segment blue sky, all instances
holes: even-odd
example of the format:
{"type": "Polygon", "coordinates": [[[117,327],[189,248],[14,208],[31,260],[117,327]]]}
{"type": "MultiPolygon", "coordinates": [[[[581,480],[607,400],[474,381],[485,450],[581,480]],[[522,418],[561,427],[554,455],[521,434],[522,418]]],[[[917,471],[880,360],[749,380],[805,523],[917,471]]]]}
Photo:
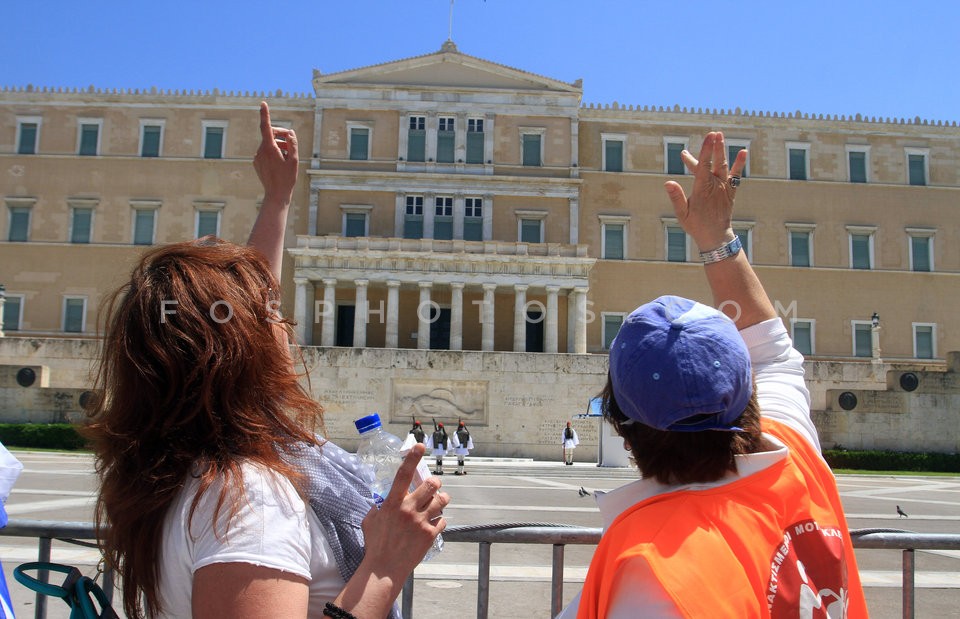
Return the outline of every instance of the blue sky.
{"type": "MultiPolygon", "coordinates": [[[[617,0],[454,0],[453,39],[462,52],[564,81],[583,78],[584,102],[743,109],[754,110],[960,121],[960,1],[810,0],[803,2],[740,0],[732,2],[617,0]]],[[[170,0],[147,2],[140,0],[6,0],[0,49],[0,86],[139,88],[310,92],[313,68],[329,73],[438,51],[448,33],[450,0],[279,0],[256,2],[245,0],[170,0]]]]}

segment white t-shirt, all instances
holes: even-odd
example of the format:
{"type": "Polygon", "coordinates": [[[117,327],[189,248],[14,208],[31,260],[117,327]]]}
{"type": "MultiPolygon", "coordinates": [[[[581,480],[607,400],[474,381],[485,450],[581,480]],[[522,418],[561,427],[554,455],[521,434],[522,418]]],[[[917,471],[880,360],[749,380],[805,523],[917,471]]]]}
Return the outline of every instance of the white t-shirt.
{"type": "MultiPolygon", "coordinates": [[[[788,425],[806,439],[819,451],[818,435],[810,416],[809,394],[804,379],[803,356],[792,347],[792,342],[781,320],[777,317],[754,325],[740,332],[749,350],[756,384],[758,401],[763,417],[771,418],[788,425]]],[[[639,502],[655,496],[687,489],[705,489],[725,485],[763,470],[787,457],[788,449],[781,441],[765,433],[765,438],[777,448],[771,451],[734,456],[738,470],[713,483],[666,486],[653,479],[639,479],[607,493],[595,493],[605,530],[626,509],[639,502]]],[[[626,562],[618,572],[607,619],[632,619],[638,616],[637,609],[643,609],[643,616],[663,618],[683,617],[672,600],[658,582],[644,559],[635,558],[626,562]]],[[[580,598],[579,593],[555,619],[574,619],[577,614],[580,598]]]]}
{"type": "Polygon", "coordinates": [[[297,493],[291,482],[281,475],[258,465],[247,463],[242,466],[246,496],[233,520],[226,526],[229,505],[222,509],[215,535],[212,517],[221,486],[215,484],[206,490],[190,521],[190,507],[198,487],[198,479],[190,478],[170,508],[164,523],[162,550],[160,560],[160,600],[163,607],[162,618],[191,618],[192,583],[194,571],[211,564],[242,562],[272,568],[295,574],[309,580],[309,596],[308,617],[321,619],[324,603],[334,599],[345,586],[325,534],[313,511],[297,493]]]}

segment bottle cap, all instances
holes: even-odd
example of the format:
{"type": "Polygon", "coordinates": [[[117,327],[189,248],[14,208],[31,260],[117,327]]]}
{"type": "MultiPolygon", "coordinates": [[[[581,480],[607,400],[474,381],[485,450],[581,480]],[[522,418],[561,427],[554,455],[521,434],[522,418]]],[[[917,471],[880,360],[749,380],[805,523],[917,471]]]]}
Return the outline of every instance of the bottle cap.
{"type": "Polygon", "coordinates": [[[354,421],[356,428],[360,434],[382,427],[382,423],[378,413],[374,413],[356,420],[354,421]]]}

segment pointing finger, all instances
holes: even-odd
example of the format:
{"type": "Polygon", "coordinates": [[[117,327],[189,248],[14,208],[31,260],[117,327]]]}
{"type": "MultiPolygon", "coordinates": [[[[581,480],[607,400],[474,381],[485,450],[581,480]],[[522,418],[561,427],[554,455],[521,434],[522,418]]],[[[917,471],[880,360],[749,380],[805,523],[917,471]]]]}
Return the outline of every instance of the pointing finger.
{"type": "Polygon", "coordinates": [[[748,153],[746,149],[741,149],[737,154],[735,159],[730,169],[730,174],[733,176],[742,176],[745,169],[748,153]]]}
{"type": "Polygon", "coordinates": [[[680,221],[685,221],[688,214],[688,202],[682,187],[674,181],[668,181],[665,185],[665,189],[673,205],[675,213],[680,221]]]}
{"type": "Polygon", "coordinates": [[[726,155],[724,138],[722,132],[715,132],[714,136],[712,160],[713,164],[712,169],[713,173],[721,178],[726,178],[728,164],[726,155]]]}
{"type": "Polygon", "coordinates": [[[395,476],[389,493],[383,504],[387,504],[396,505],[403,501],[407,494],[409,487],[412,482],[415,470],[425,450],[424,446],[418,443],[406,454],[395,476]]]}
{"type": "Polygon", "coordinates": [[[263,143],[273,142],[274,136],[271,126],[270,114],[268,106],[266,102],[261,102],[260,107],[260,128],[262,140],[263,143]]]}

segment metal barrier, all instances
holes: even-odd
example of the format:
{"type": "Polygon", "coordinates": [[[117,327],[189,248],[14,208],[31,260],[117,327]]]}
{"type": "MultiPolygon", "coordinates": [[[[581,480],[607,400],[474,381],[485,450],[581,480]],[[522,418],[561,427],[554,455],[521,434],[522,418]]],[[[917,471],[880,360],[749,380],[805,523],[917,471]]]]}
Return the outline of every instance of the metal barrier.
{"type": "MultiPolygon", "coordinates": [[[[487,619],[489,610],[490,586],[490,551],[493,543],[524,544],[553,544],[551,591],[551,617],[562,611],[564,548],[568,544],[597,545],[601,536],[601,529],[542,523],[508,523],[500,524],[447,527],[443,535],[446,543],[477,543],[479,547],[477,615],[478,619],[487,619]]],[[[913,619],[915,610],[915,550],[960,550],[960,534],[925,534],[893,529],[861,529],[850,531],[854,547],[861,549],[877,549],[902,550],[902,616],[906,619],[913,619]]],[[[96,540],[92,523],[12,519],[0,532],[0,536],[31,537],[38,538],[38,561],[50,561],[53,540],[90,547],[96,547],[90,540],[96,540]]],[[[412,575],[406,582],[401,599],[403,616],[412,619],[414,585],[412,575]]],[[[35,619],[46,619],[46,597],[38,593],[36,598],[35,619]]],[[[104,572],[103,589],[112,601],[114,587],[114,574],[109,570],[104,572]]],[[[40,578],[45,580],[46,574],[40,574],[40,578]]]]}

